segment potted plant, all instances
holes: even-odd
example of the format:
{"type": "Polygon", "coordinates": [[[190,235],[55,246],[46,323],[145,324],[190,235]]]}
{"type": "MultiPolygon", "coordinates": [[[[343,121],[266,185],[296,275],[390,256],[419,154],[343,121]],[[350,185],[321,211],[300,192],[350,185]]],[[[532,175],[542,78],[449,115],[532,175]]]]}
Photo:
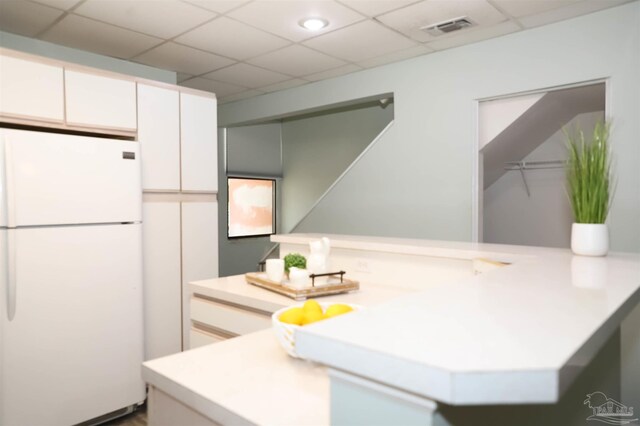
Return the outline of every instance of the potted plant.
{"type": "Polygon", "coordinates": [[[611,158],[609,142],[609,123],[598,121],[594,128],[591,141],[587,142],[582,131],[567,134],[569,153],[567,168],[568,191],[575,222],[572,226],[571,245],[572,250],[575,254],[590,256],[603,256],[607,254],[609,245],[608,227],[605,223],[611,203],[612,195],[611,187],[612,183],[611,158]]]}

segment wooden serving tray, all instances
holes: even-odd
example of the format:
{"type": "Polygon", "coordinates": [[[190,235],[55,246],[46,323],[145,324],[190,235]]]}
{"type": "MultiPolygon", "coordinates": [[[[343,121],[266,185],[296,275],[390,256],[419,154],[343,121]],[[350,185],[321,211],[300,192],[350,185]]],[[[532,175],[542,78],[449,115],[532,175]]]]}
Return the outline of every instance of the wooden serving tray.
{"type": "Polygon", "coordinates": [[[266,273],[262,272],[252,272],[244,274],[247,283],[278,293],[296,300],[305,300],[311,297],[319,297],[353,291],[359,289],[359,282],[343,278],[342,283],[337,277],[335,283],[330,282],[327,284],[318,285],[311,287],[306,287],[302,289],[296,289],[268,279],[266,273]]]}

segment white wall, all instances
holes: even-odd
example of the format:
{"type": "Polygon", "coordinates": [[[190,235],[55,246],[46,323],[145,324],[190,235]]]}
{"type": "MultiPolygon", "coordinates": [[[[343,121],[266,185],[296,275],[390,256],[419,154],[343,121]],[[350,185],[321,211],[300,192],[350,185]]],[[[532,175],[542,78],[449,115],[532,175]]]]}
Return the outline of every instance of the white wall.
{"type": "Polygon", "coordinates": [[[391,92],[395,100],[395,123],[307,219],[308,228],[322,232],[339,232],[453,240],[470,240],[472,231],[473,154],[475,150],[477,100],[607,78],[610,91],[608,110],[616,121],[611,136],[617,158],[618,182],[616,196],[610,217],[612,250],[640,251],[640,189],[638,167],[640,156],[640,2],[634,2],[578,18],[323,81],[283,91],[222,105],[218,114],[221,124],[248,122],[391,92]]]}
{"type": "MultiPolygon", "coordinates": [[[[483,242],[495,243],[540,246],[569,248],[571,228],[573,217],[565,186],[566,176],[564,168],[554,169],[524,170],[525,175],[530,192],[530,198],[527,194],[520,171],[509,171],[484,191],[484,219],[483,242]]],[[[562,130],[559,130],[526,157],[522,161],[567,160],[566,138],[562,130]]],[[[568,129],[574,129],[577,124],[587,138],[591,135],[596,121],[605,117],[603,112],[580,114],[564,126],[568,129]]]]}

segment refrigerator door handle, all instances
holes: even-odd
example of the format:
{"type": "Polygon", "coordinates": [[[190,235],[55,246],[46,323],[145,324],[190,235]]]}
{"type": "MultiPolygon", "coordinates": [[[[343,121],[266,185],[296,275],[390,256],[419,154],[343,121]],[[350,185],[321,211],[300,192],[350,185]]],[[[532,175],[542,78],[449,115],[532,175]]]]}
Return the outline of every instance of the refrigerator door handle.
{"type": "Polygon", "coordinates": [[[10,228],[15,227],[16,218],[15,211],[15,202],[14,191],[15,187],[14,178],[14,166],[12,145],[10,140],[5,139],[4,147],[5,149],[5,183],[6,203],[7,225],[10,228]]]}
{"type": "Polygon", "coordinates": [[[17,303],[17,272],[16,268],[17,264],[17,256],[15,240],[16,234],[15,230],[9,230],[7,234],[7,302],[7,312],[8,320],[11,321],[15,318],[17,303]]]}

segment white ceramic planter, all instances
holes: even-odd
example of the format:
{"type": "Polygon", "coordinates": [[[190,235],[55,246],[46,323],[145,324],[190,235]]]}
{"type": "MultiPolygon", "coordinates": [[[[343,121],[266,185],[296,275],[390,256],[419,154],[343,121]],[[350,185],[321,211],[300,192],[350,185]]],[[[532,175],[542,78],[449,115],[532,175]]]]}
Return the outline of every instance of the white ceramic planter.
{"type": "Polygon", "coordinates": [[[609,247],[609,239],[608,228],[606,224],[593,224],[573,223],[572,227],[571,244],[571,248],[574,254],[586,256],[604,256],[607,254],[609,247]]]}

